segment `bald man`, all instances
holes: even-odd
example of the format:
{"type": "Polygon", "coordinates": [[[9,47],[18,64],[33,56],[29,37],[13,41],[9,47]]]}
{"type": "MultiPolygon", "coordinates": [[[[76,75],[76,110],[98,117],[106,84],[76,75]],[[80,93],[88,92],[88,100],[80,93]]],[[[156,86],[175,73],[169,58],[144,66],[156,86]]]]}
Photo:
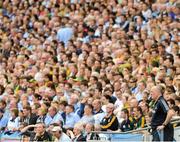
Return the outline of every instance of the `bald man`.
{"type": "Polygon", "coordinates": [[[153,114],[151,122],[152,132],[153,137],[153,141],[173,141],[173,137],[174,133],[173,127],[170,123],[170,121],[173,115],[174,114],[172,110],[170,110],[168,105],[166,101],[163,97],[162,91],[160,86],[155,86],[151,88],[151,97],[155,102],[154,108],[153,110],[153,114]]]}

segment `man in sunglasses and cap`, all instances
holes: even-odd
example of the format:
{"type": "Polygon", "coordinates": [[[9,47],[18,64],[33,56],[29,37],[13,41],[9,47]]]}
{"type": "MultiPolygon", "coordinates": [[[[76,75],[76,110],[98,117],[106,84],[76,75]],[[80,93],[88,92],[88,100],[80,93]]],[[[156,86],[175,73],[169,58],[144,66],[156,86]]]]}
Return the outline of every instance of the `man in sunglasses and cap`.
{"type": "Polygon", "coordinates": [[[55,138],[54,142],[71,142],[71,139],[68,137],[70,136],[68,136],[63,132],[61,127],[60,126],[56,126],[52,129],[51,133],[52,131],[52,134],[55,138]]]}

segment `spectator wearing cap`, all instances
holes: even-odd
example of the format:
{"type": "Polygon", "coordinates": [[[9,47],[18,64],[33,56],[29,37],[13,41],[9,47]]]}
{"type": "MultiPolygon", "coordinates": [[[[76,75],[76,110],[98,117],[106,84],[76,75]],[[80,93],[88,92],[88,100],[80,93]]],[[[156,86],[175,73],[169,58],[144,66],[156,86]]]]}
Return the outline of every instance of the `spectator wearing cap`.
{"type": "Polygon", "coordinates": [[[53,127],[55,128],[52,128],[51,132],[53,136],[54,138],[55,136],[54,142],[71,142],[72,141],[68,135],[67,135],[63,132],[61,127],[57,126],[53,127]]]}
{"type": "Polygon", "coordinates": [[[8,121],[8,117],[7,119],[4,115],[4,110],[0,109],[0,130],[4,130],[6,128],[8,121]]]}

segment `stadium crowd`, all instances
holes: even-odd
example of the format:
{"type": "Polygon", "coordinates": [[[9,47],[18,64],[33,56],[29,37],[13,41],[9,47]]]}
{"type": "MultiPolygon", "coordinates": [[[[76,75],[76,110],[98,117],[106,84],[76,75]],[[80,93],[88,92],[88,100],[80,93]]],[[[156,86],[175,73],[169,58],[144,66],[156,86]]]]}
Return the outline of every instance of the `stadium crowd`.
{"type": "Polygon", "coordinates": [[[148,126],[151,120],[153,104],[151,97],[152,92],[151,88],[156,86],[157,91],[161,92],[168,103],[170,108],[174,110],[175,117],[179,117],[180,97],[180,52],[179,48],[180,38],[179,7],[180,1],[176,0],[37,0],[4,0],[0,2],[0,130],[9,135],[15,132],[19,132],[25,137],[38,141],[83,141],[95,139],[101,139],[102,134],[91,134],[90,131],[121,131],[123,132],[148,126]]]}

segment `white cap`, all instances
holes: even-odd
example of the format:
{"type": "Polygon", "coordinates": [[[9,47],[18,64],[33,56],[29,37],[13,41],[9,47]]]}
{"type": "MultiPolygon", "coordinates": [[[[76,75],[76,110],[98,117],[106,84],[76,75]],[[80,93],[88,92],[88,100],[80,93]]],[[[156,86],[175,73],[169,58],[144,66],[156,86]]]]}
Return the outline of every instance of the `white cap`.
{"type": "Polygon", "coordinates": [[[114,24],[113,27],[113,29],[119,28],[121,27],[117,24],[114,24]]]}
{"type": "Polygon", "coordinates": [[[62,128],[58,126],[56,126],[51,130],[55,132],[56,131],[62,131],[62,128]]]}
{"type": "Polygon", "coordinates": [[[91,76],[94,76],[98,78],[99,77],[99,73],[94,71],[94,72],[91,73],[91,76]]]}

